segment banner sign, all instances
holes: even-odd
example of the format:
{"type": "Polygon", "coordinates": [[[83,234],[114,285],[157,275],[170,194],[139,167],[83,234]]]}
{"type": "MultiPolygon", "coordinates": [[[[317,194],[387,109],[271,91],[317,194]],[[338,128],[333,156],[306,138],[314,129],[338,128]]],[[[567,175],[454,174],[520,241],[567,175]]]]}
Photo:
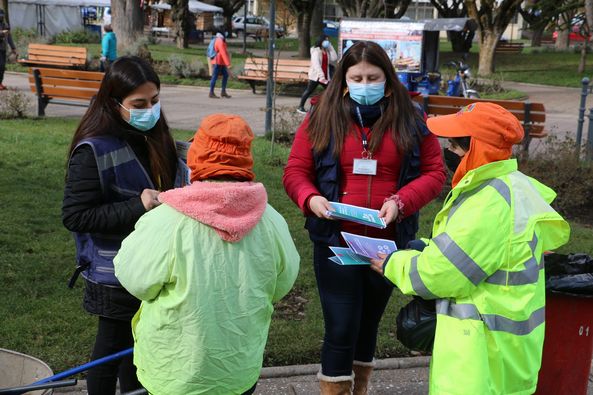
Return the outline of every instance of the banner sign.
{"type": "Polygon", "coordinates": [[[352,45],[358,41],[373,41],[380,45],[386,52],[390,59],[396,71],[401,72],[409,72],[413,73],[422,71],[423,37],[424,23],[414,22],[401,22],[394,20],[385,20],[343,19],[340,23],[340,27],[339,50],[340,56],[352,45]]]}

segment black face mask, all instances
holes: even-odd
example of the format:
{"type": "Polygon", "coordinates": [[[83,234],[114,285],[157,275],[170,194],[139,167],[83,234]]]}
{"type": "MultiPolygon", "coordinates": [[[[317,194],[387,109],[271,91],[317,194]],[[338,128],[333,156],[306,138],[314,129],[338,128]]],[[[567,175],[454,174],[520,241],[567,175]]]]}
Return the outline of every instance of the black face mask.
{"type": "Polygon", "coordinates": [[[448,168],[451,172],[455,173],[460,163],[462,158],[460,156],[446,148],[444,148],[444,157],[445,163],[448,168]]]}

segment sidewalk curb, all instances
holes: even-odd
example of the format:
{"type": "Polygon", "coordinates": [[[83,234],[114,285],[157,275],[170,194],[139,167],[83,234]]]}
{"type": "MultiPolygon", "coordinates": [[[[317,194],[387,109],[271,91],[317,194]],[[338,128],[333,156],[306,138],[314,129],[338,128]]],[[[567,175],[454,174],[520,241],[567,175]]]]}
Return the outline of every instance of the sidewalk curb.
{"type": "MultiPolygon", "coordinates": [[[[269,378],[275,378],[297,376],[301,376],[316,375],[320,369],[320,364],[309,364],[307,365],[298,365],[271,367],[264,367],[260,374],[260,378],[264,379],[269,378]]],[[[401,369],[405,369],[425,367],[429,366],[430,357],[408,357],[404,358],[394,358],[375,360],[375,369],[378,370],[401,369]]]]}
{"type": "MultiPolygon", "coordinates": [[[[307,365],[298,365],[271,367],[265,367],[261,370],[260,379],[284,378],[298,376],[314,376],[320,371],[320,364],[309,364],[307,365]]],[[[403,369],[422,368],[429,367],[430,357],[425,356],[421,357],[416,357],[394,358],[375,360],[375,370],[403,369]]],[[[75,391],[86,391],[86,380],[78,380],[77,385],[70,387],[60,388],[54,389],[54,393],[69,393],[75,391]]]]}

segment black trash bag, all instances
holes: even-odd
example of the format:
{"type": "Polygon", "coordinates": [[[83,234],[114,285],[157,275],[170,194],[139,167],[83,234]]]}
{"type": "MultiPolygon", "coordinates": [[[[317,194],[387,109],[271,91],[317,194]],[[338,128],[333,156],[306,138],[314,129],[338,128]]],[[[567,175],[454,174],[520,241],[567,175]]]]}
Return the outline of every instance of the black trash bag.
{"type": "Polygon", "coordinates": [[[552,291],[583,295],[593,295],[593,258],[585,254],[580,253],[567,255],[557,254],[551,254],[544,257],[544,261],[546,274],[546,290],[552,291]]]}
{"type": "Polygon", "coordinates": [[[416,351],[431,352],[433,347],[436,328],[436,307],[435,300],[425,300],[415,296],[412,301],[400,309],[396,319],[397,329],[397,338],[405,347],[416,351]]]}

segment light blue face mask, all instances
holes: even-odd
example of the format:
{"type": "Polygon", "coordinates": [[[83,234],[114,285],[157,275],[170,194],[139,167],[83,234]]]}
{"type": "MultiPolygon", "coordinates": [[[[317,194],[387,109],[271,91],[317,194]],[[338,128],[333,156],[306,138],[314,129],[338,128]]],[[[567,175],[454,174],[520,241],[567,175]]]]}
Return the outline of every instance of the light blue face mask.
{"type": "Polygon", "coordinates": [[[120,106],[130,113],[130,118],[128,122],[132,126],[137,129],[141,131],[146,132],[152,129],[156,124],[160,118],[161,109],[160,100],[150,108],[144,109],[128,109],[119,102],[120,106]]]}
{"type": "Polygon", "coordinates": [[[368,83],[370,84],[361,83],[347,82],[348,88],[349,93],[351,98],[358,103],[362,105],[372,105],[376,103],[384,97],[385,81],[377,83],[368,83]]]}
{"type": "Polygon", "coordinates": [[[330,41],[326,40],[325,40],[323,41],[322,42],[322,47],[327,49],[328,48],[329,48],[331,44],[330,41]]]}

